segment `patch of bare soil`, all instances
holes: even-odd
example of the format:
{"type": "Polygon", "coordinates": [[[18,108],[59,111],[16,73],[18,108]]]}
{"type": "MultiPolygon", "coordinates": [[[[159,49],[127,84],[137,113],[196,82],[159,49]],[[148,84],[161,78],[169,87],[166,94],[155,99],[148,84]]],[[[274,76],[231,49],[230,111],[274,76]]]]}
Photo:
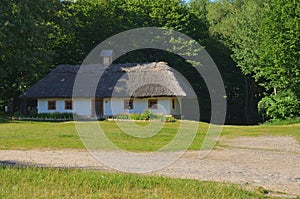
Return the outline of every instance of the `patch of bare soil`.
{"type": "MultiPolygon", "coordinates": [[[[243,137],[232,139],[223,139],[219,142],[222,144],[217,149],[212,151],[209,155],[202,159],[199,158],[199,151],[188,151],[174,163],[168,167],[152,173],[154,175],[159,175],[183,178],[236,183],[248,188],[258,187],[262,187],[267,190],[271,190],[273,193],[280,192],[288,193],[291,196],[300,196],[300,146],[294,138],[290,137],[243,137]]],[[[0,153],[0,164],[9,165],[33,165],[49,167],[57,167],[78,168],[108,170],[113,170],[104,166],[93,158],[88,152],[76,150],[2,150],[0,153]]],[[[118,154],[116,154],[111,158],[118,158],[118,154]]]]}

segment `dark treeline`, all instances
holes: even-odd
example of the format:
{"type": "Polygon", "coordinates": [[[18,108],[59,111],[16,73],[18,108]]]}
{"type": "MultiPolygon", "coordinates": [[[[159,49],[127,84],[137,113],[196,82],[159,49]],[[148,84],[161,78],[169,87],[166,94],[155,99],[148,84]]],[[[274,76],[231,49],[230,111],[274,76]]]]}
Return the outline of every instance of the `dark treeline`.
{"type": "MultiPolygon", "coordinates": [[[[227,123],[241,124],[252,124],[260,121],[278,118],[282,119],[299,116],[300,112],[300,94],[299,89],[300,77],[299,28],[300,2],[295,0],[288,1],[276,0],[222,0],[211,2],[207,0],[194,0],[188,3],[178,0],[79,0],[75,1],[45,0],[0,0],[0,90],[0,102],[4,104],[11,98],[17,99],[20,94],[45,75],[54,67],[59,64],[80,64],[91,50],[104,40],[111,36],[129,29],[144,27],[164,27],[184,33],[196,40],[211,54],[223,77],[227,94],[226,98],[228,103],[227,123]]],[[[145,49],[129,53],[120,58],[115,62],[138,62],[165,61],[181,73],[189,80],[199,97],[201,120],[208,121],[210,117],[210,100],[206,86],[201,77],[189,63],[177,56],[170,53],[152,49],[145,49]]]]}

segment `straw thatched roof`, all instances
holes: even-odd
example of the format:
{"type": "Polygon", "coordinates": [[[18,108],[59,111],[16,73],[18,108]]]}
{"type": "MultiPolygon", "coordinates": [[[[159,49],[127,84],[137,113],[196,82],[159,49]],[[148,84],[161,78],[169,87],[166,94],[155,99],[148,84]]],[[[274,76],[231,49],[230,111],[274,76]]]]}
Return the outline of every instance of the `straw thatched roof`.
{"type": "Polygon", "coordinates": [[[132,96],[141,98],[146,97],[173,96],[187,96],[189,89],[187,82],[175,71],[164,62],[152,62],[154,63],[140,64],[113,64],[106,68],[100,65],[81,66],[67,65],[59,65],[46,76],[35,84],[23,94],[19,97],[24,98],[61,98],[84,97],[95,97],[99,98],[110,97],[128,97],[132,96]],[[74,93],[73,90],[75,78],[78,83],[74,93]],[[95,85],[95,89],[91,89],[91,85],[95,85]]]}

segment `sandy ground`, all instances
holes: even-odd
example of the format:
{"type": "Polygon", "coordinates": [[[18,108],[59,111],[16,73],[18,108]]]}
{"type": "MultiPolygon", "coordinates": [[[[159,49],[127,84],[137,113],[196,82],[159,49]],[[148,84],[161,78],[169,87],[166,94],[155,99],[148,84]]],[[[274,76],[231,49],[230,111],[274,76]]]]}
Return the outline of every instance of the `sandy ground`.
{"type": "MultiPolygon", "coordinates": [[[[268,137],[243,137],[232,139],[224,139],[220,140],[221,146],[212,151],[209,155],[200,160],[198,151],[188,151],[174,163],[169,166],[151,174],[156,175],[214,181],[229,182],[239,184],[247,188],[262,187],[273,192],[282,192],[287,193],[291,196],[300,196],[300,146],[294,138],[290,137],[268,137]]],[[[0,164],[5,165],[32,165],[50,167],[59,167],[107,170],[113,170],[104,166],[93,158],[88,152],[81,150],[43,150],[0,150],[0,164]]],[[[118,158],[117,154],[114,154],[114,158],[118,158]]]]}

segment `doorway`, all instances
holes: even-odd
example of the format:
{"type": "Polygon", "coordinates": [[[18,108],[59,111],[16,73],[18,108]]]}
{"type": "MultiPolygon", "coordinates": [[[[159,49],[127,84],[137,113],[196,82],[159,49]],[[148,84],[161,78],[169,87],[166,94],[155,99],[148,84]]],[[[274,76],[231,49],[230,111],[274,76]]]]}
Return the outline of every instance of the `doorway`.
{"type": "Polygon", "coordinates": [[[103,98],[97,98],[92,101],[93,102],[92,105],[92,116],[97,117],[95,118],[99,119],[103,118],[103,98]]]}

